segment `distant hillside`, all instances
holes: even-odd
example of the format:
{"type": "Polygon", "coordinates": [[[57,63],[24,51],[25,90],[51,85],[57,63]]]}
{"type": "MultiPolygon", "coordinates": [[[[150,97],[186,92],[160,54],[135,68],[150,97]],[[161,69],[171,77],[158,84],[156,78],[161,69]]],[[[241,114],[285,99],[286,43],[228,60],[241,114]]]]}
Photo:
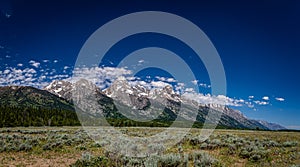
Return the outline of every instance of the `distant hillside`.
{"type": "Polygon", "coordinates": [[[64,99],[57,96],[47,91],[31,87],[25,86],[7,86],[3,87],[0,87],[0,127],[25,126],[51,126],[74,125],[80,125],[76,114],[72,105],[64,99]]]}
{"type": "Polygon", "coordinates": [[[271,130],[286,130],[286,128],[280,125],[279,124],[266,122],[266,121],[259,120],[256,122],[258,122],[266,127],[271,130]]]}
{"type": "Polygon", "coordinates": [[[54,109],[73,110],[73,106],[66,100],[55,95],[47,91],[28,86],[3,86],[5,87],[0,87],[0,105],[3,106],[7,106],[21,108],[33,108],[37,109],[39,108],[54,109]]]}

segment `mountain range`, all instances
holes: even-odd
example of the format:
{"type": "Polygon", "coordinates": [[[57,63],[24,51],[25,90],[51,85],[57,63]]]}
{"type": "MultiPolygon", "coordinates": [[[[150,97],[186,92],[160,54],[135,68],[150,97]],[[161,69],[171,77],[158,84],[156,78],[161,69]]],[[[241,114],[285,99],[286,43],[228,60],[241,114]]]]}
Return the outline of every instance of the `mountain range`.
{"type": "MultiPolygon", "coordinates": [[[[84,79],[78,81],[73,83],[66,81],[60,81],[56,80],[52,82],[47,86],[42,89],[26,86],[8,86],[0,87],[0,105],[5,107],[0,110],[7,110],[7,108],[15,107],[23,109],[33,108],[39,110],[43,109],[50,110],[54,109],[57,110],[67,111],[68,114],[81,111],[87,116],[81,117],[89,122],[93,122],[86,118],[101,116],[107,119],[133,120],[137,122],[146,122],[150,121],[167,122],[179,121],[186,122],[195,122],[202,125],[205,121],[212,124],[218,124],[218,126],[226,128],[252,129],[273,130],[285,129],[283,126],[265,121],[249,119],[239,111],[228,107],[216,104],[201,104],[185,97],[174,92],[173,88],[169,85],[159,89],[148,89],[141,85],[132,85],[123,78],[119,78],[113,82],[110,86],[104,90],[100,90],[96,85],[84,79]]],[[[51,116],[44,120],[42,116],[38,119],[44,121],[43,125],[48,124],[51,116]]],[[[1,113],[0,117],[4,126],[5,118],[1,113]]],[[[67,118],[62,116],[62,123],[67,118]]]]}
{"type": "MultiPolygon", "coordinates": [[[[44,89],[71,102],[76,98],[74,94],[81,96],[84,96],[84,92],[88,92],[87,89],[93,92],[94,96],[101,105],[99,110],[105,114],[105,117],[125,117],[141,121],[146,121],[154,119],[168,121],[174,121],[174,119],[191,121],[196,115],[196,121],[202,123],[207,119],[213,124],[217,123],[222,126],[232,128],[261,129],[275,130],[286,129],[282,126],[274,123],[269,123],[265,121],[255,120],[249,119],[240,112],[240,111],[229,108],[229,107],[216,104],[200,104],[195,101],[189,99],[174,92],[172,86],[166,86],[160,89],[148,89],[139,84],[132,85],[123,78],[119,78],[112,83],[108,88],[102,91],[89,81],[82,79],[74,83],[63,81],[54,81],[44,89]],[[214,120],[214,116],[210,117],[207,117],[208,112],[210,112],[217,117],[220,116],[220,120],[214,120]],[[110,111],[101,107],[102,106],[110,106],[110,111]],[[73,89],[81,89],[86,90],[81,93],[73,89]],[[73,100],[72,97],[72,91],[73,93],[73,100]]],[[[82,100],[82,97],[76,97],[82,100]]],[[[92,106],[86,107],[90,109],[92,106]]]]}

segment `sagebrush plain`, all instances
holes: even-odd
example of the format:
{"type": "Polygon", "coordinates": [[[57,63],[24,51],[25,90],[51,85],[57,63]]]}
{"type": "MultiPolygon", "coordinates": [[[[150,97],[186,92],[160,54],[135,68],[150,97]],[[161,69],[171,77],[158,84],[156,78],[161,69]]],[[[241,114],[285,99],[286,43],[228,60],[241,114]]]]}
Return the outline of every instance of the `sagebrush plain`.
{"type": "MultiPolygon", "coordinates": [[[[142,158],[136,158],[128,157],[107,151],[105,148],[106,142],[96,141],[92,140],[82,127],[17,127],[13,128],[0,128],[0,166],[175,166],[267,166],[300,166],[300,132],[294,132],[264,131],[240,130],[226,130],[216,129],[208,140],[202,141],[199,136],[201,129],[191,129],[180,142],[171,147],[166,148],[158,143],[152,148],[156,150],[157,154],[142,158]]],[[[163,128],[123,127],[117,129],[126,135],[138,137],[145,135],[152,135],[163,130],[163,128]]]]}

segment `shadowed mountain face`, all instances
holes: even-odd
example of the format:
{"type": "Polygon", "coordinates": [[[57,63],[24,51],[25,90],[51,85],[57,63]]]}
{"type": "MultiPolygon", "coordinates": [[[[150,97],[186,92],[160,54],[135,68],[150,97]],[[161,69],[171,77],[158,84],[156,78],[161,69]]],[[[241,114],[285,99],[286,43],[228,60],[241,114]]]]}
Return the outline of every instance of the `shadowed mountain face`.
{"type": "Polygon", "coordinates": [[[20,109],[30,109],[65,110],[75,112],[74,103],[76,107],[76,111],[82,112],[78,116],[85,121],[87,117],[96,117],[116,119],[129,119],[137,121],[145,122],[153,120],[171,122],[175,120],[183,121],[204,123],[206,121],[209,123],[231,128],[266,129],[281,129],[285,128],[276,124],[271,124],[264,121],[259,121],[247,119],[240,111],[234,110],[228,107],[215,104],[200,104],[190,99],[186,99],[173,91],[173,89],[170,85],[160,89],[149,90],[140,85],[131,85],[125,80],[116,80],[107,90],[101,91],[96,85],[86,80],[82,79],[74,83],[64,81],[54,81],[42,90],[31,87],[23,86],[10,86],[0,87],[0,105],[10,107],[16,107],[20,109]],[[85,116],[81,117],[83,113],[85,116]]]}
{"type": "Polygon", "coordinates": [[[60,126],[67,125],[72,126],[81,125],[77,118],[73,105],[66,100],[45,90],[42,90],[31,87],[25,86],[7,86],[3,87],[0,87],[0,127],[29,126],[60,126]]]}
{"type": "Polygon", "coordinates": [[[7,86],[3,87],[0,87],[0,105],[3,106],[9,106],[23,108],[40,108],[55,109],[74,110],[73,107],[66,99],[58,97],[58,96],[51,93],[45,90],[41,90],[33,87],[25,86],[7,86]]]}

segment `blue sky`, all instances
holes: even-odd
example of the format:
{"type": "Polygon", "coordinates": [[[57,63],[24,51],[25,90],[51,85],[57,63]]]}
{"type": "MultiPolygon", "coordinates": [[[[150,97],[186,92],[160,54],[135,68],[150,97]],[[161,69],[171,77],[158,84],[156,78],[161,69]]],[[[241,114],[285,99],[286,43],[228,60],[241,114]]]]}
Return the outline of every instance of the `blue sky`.
{"type": "MultiPolygon", "coordinates": [[[[299,1],[230,1],[206,1],[202,2],[184,1],[104,1],[100,2],[92,1],[87,2],[83,1],[74,2],[66,1],[12,1],[2,0],[0,4],[0,64],[2,73],[11,68],[26,70],[28,75],[48,74],[46,81],[67,77],[71,72],[81,47],[90,35],[101,26],[107,22],[122,15],[140,11],[151,10],[174,13],[191,21],[200,27],[207,35],[215,46],[223,62],[227,79],[227,96],[236,99],[242,99],[256,106],[250,109],[246,104],[237,108],[250,118],[265,120],[300,129],[300,103],[299,91],[300,80],[298,67],[300,48],[300,5],[299,1]],[[35,69],[37,73],[31,73],[29,69],[35,69]],[[283,97],[284,101],[280,101],[275,99],[283,97]],[[50,79],[49,75],[58,77],[50,79]],[[248,98],[254,96],[253,100],[248,98]],[[262,102],[268,103],[265,106],[262,102]]],[[[210,84],[207,73],[202,63],[198,60],[190,49],[178,41],[167,36],[156,34],[143,34],[126,38],[115,45],[107,55],[106,60],[103,64],[113,66],[127,54],[135,50],[151,46],[161,47],[171,50],[179,55],[193,68],[200,83],[210,84]]],[[[201,85],[199,90],[206,94],[211,90],[201,85]]],[[[147,73],[168,75],[162,72],[147,70],[147,73]]],[[[143,76],[144,72],[139,74],[143,76]]]]}

